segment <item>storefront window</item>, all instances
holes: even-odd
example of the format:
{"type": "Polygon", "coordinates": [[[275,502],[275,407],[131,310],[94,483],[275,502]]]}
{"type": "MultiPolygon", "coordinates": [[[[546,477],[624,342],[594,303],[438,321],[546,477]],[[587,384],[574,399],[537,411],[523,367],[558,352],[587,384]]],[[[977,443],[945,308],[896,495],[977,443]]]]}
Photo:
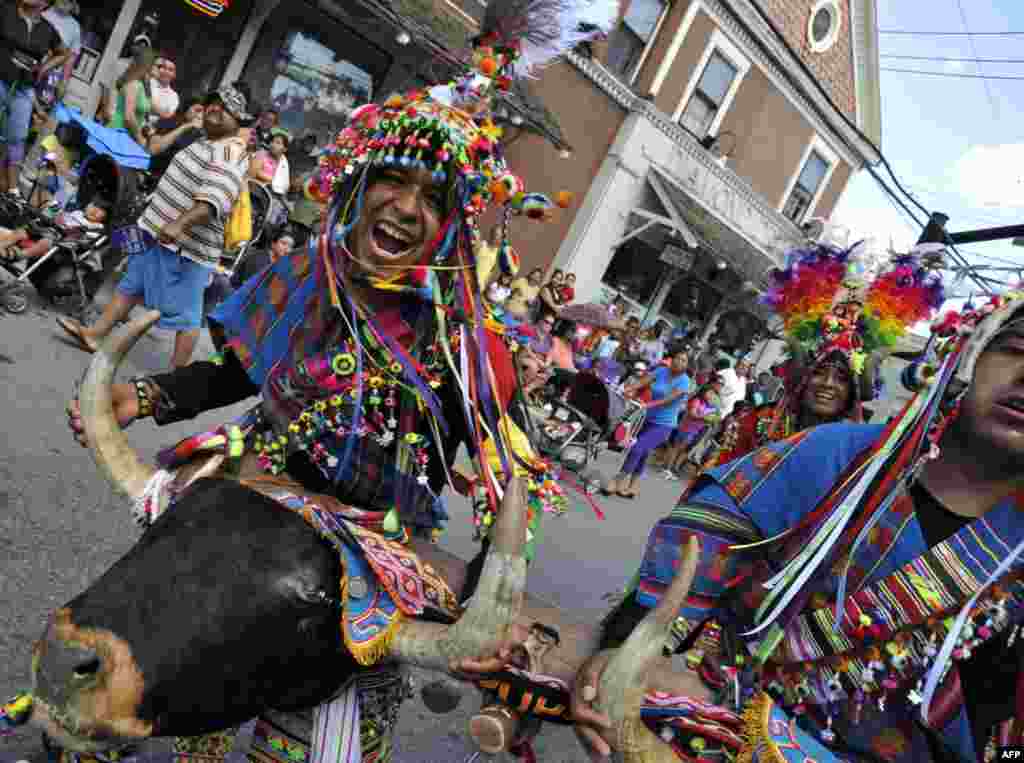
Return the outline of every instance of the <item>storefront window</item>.
{"type": "Polygon", "coordinates": [[[324,145],[344,127],[351,111],[373,99],[391,64],[391,57],[348,27],[303,2],[293,0],[278,6],[265,23],[241,78],[251,86],[256,107],[273,105],[279,112],[279,123],[293,134],[293,144],[324,145]]]}
{"type": "Polygon", "coordinates": [[[649,245],[638,236],[626,242],[616,250],[602,279],[605,284],[642,305],[649,304],[661,282],[662,277],[669,266],[659,260],[659,250],[649,245]]]}
{"type": "Polygon", "coordinates": [[[721,300],[721,295],[709,286],[696,278],[689,277],[681,280],[672,287],[665,301],[662,312],[687,321],[692,324],[703,324],[721,300]]]}
{"type": "MultiPolygon", "coordinates": [[[[125,43],[128,49],[137,34],[146,33],[157,51],[164,52],[175,61],[177,74],[173,86],[183,100],[193,96],[205,95],[219,84],[225,68],[237,45],[251,9],[248,2],[232,2],[218,17],[212,17],[197,10],[182,0],[144,0],[136,16],[132,31],[125,43]]],[[[129,50],[123,50],[122,57],[130,55],[129,50]]]]}

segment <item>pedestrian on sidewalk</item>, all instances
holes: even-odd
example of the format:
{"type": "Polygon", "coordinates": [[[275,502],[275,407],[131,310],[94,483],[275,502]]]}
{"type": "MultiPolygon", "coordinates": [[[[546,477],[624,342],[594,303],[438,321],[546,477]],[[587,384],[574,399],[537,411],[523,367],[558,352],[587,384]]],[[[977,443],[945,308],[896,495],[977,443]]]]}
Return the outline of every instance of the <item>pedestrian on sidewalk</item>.
{"type": "Polygon", "coordinates": [[[649,387],[653,399],[646,405],[648,412],[647,419],[626,457],[622,470],[604,489],[602,493],[631,499],[637,496],[639,479],[644,472],[648,455],[667,440],[676,426],[679,414],[685,403],[692,382],[686,372],[688,365],[688,356],[681,347],[673,347],[668,354],[670,366],[660,366],[626,387],[626,395],[632,397],[649,387]]]}
{"type": "Polygon", "coordinates": [[[666,449],[664,478],[671,480],[680,480],[691,449],[698,443],[708,429],[717,420],[718,414],[719,394],[722,384],[720,380],[714,379],[689,399],[684,413],[680,417],[680,423],[671,435],[666,449]]]}
{"type": "Polygon", "coordinates": [[[239,195],[248,164],[247,146],[238,136],[240,126],[250,120],[245,96],[233,86],[225,86],[208,96],[203,119],[206,137],[178,153],[158,185],[153,198],[139,221],[140,234],[151,243],[145,252],[131,258],[113,299],[97,322],[88,327],[65,317],[58,318],[58,324],[85,351],[94,352],[102,339],[140,303],[163,314],[157,326],[176,331],[171,368],[185,367],[190,361],[202,325],[203,293],[224,248],[224,225],[239,195]]]}

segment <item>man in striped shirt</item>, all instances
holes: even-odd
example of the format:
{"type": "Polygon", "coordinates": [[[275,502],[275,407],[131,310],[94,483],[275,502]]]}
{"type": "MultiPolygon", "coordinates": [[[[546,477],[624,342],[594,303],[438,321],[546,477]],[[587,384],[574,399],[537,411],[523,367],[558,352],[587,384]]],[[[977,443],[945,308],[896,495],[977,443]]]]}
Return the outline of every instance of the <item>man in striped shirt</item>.
{"type": "Polygon", "coordinates": [[[161,179],[155,193],[137,225],[151,246],[143,253],[132,258],[114,296],[101,318],[89,328],[67,318],[58,318],[58,323],[85,351],[94,352],[99,341],[139,303],[163,313],[158,326],[176,331],[172,368],[188,365],[202,324],[203,293],[224,249],[224,225],[241,190],[248,164],[247,145],[239,136],[240,127],[251,120],[244,95],[233,87],[222,87],[209,96],[204,114],[205,138],[178,153],[161,179]]]}

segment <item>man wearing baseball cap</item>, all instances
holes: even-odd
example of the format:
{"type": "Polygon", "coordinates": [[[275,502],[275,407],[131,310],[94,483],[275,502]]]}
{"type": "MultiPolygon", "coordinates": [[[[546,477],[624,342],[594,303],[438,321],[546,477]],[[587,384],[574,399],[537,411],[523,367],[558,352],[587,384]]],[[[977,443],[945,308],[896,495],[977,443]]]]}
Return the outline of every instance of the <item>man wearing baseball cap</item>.
{"type": "Polygon", "coordinates": [[[178,152],[158,184],[153,197],[138,223],[142,237],[149,244],[143,253],[132,257],[112,299],[98,322],[88,327],[67,318],[58,318],[58,324],[84,350],[92,352],[109,331],[139,303],[163,313],[158,326],[176,331],[172,368],[188,364],[201,328],[204,290],[224,248],[224,226],[242,187],[249,161],[246,143],[239,136],[240,128],[251,121],[245,96],[236,86],[224,86],[211,93],[206,100],[203,125],[205,138],[178,152]]]}

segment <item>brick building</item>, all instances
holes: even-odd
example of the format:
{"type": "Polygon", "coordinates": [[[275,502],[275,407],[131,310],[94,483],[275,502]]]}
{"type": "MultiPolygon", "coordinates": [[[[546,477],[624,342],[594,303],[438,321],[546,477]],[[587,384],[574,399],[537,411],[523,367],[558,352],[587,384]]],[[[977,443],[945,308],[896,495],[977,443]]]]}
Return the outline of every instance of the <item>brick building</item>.
{"type": "MultiPolygon", "coordinates": [[[[517,220],[515,233],[524,267],[557,266],[577,273],[577,298],[589,301],[623,293],[639,315],[716,330],[727,346],[743,346],[762,325],[753,299],[767,269],[779,263],[783,251],[801,240],[801,226],[811,218],[828,218],[854,171],[879,158],[880,118],[875,0],[622,0],[622,18],[608,40],[577,51],[527,85],[506,124],[506,154],[534,191],[574,191],[575,204],[546,226],[517,220]]],[[[90,112],[130,41],[141,31],[177,59],[182,97],[240,78],[249,82],[258,103],[274,103],[295,137],[289,159],[295,170],[310,164],[308,147],[325,143],[343,126],[351,109],[369,99],[448,76],[485,10],[486,0],[235,0],[215,19],[197,12],[187,0],[81,0],[84,46],[67,99],[90,112]]]]}
{"type": "MultiPolygon", "coordinates": [[[[803,240],[802,226],[812,218],[828,218],[854,172],[878,158],[881,129],[875,0],[624,0],[621,23],[608,40],[547,69],[533,90],[553,110],[572,156],[531,135],[511,141],[506,154],[532,188],[574,190],[578,204],[554,224],[539,227],[522,224],[517,232],[524,266],[551,265],[577,273],[577,298],[586,301],[624,295],[638,316],[701,328],[704,337],[715,331],[726,347],[743,349],[762,328],[765,316],[755,301],[767,270],[781,263],[782,252],[803,240]]],[[[480,15],[485,4],[480,0],[444,0],[469,15],[480,15]]]]}

